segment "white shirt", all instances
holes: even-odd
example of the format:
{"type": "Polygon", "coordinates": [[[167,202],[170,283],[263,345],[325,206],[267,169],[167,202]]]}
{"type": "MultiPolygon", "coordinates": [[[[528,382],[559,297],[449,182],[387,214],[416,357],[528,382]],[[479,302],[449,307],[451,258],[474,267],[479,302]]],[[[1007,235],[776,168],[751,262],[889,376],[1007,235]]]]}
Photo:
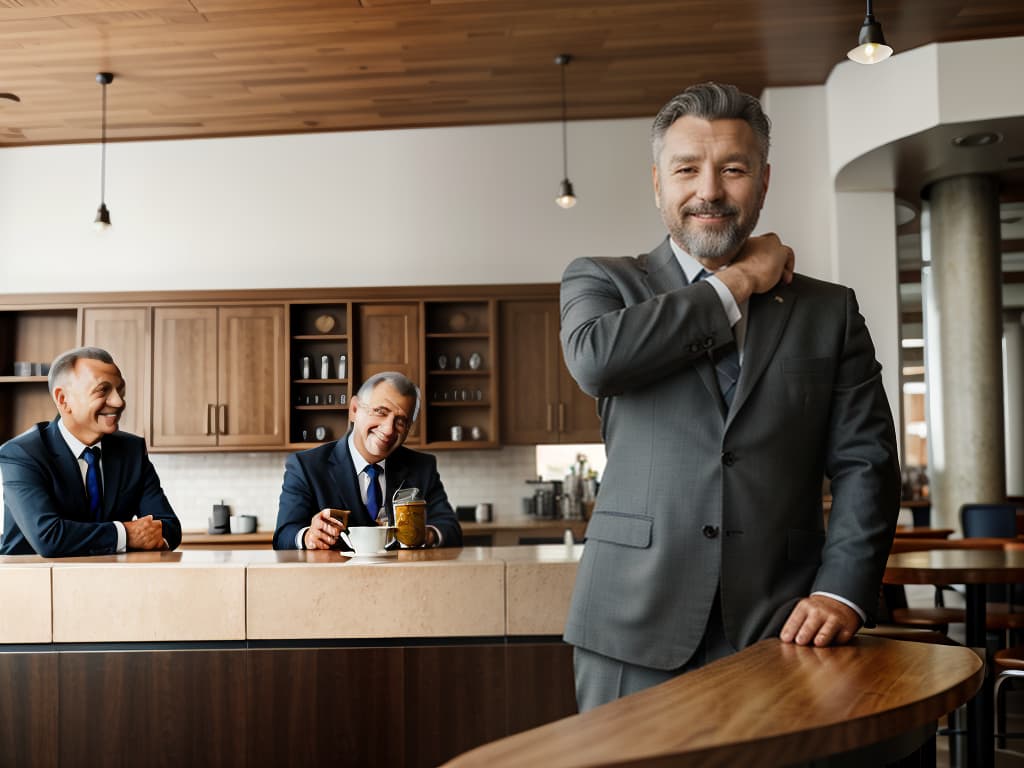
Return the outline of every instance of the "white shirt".
{"type": "MultiPolygon", "coordinates": [[[[89,447],[76,438],[67,428],[62,419],[58,423],[58,428],[72,455],[76,457],[82,474],[83,488],[86,484],[86,476],[88,469],[88,464],[82,456],[85,449],[89,447]]],[[[124,553],[127,549],[127,535],[124,525],[119,521],[111,521],[117,531],[117,553],[124,553]]],[[[94,445],[101,447],[101,453],[98,465],[101,481],[103,480],[102,440],[94,445]]]]}

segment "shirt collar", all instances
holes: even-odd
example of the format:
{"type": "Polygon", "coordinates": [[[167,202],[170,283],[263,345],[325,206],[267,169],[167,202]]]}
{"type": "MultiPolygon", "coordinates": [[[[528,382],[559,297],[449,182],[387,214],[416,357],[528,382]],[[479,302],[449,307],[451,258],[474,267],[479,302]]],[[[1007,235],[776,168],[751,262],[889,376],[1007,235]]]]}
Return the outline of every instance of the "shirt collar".
{"type": "Polygon", "coordinates": [[[692,284],[701,270],[705,269],[703,265],[684,250],[669,236],[670,246],[686,277],[689,284],[692,284]]]}
{"type": "MultiPolygon", "coordinates": [[[[354,433],[350,432],[347,439],[348,449],[357,475],[363,472],[370,463],[362,455],[354,445],[354,433]]],[[[384,470],[386,458],[375,462],[382,470],[384,470]]]]}
{"type": "MultiPolygon", "coordinates": [[[[75,437],[67,428],[62,419],[58,419],[58,428],[66,444],[76,458],[81,458],[83,452],[88,446],[75,437]]],[[[98,447],[101,447],[101,441],[94,444],[98,447]]]]}

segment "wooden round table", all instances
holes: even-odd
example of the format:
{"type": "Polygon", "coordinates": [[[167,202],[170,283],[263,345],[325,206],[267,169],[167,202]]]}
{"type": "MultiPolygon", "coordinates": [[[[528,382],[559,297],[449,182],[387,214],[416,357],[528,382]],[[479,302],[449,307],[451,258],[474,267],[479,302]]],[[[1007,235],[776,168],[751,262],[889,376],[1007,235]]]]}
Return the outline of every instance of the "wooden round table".
{"type": "MultiPolygon", "coordinates": [[[[1024,552],[999,549],[943,549],[896,554],[889,557],[884,576],[884,582],[892,584],[926,584],[939,585],[964,584],[966,588],[966,641],[968,646],[982,649],[986,648],[986,585],[1024,582],[1024,552]]],[[[991,659],[986,659],[986,677],[981,693],[968,702],[967,740],[968,744],[967,764],[971,767],[991,768],[994,764],[994,736],[991,659]]]]}
{"type": "Polygon", "coordinates": [[[771,639],[664,683],[586,712],[499,740],[465,753],[446,764],[454,768],[518,768],[527,764],[559,768],[617,765],[643,766],[686,765],[717,766],[754,765],[765,768],[804,762],[892,740],[907,734],[917,734],[975,694],[983,679],[983,664],[970,649],[858,636],[847,646],[825,648],[803,647],[771,639]]]}

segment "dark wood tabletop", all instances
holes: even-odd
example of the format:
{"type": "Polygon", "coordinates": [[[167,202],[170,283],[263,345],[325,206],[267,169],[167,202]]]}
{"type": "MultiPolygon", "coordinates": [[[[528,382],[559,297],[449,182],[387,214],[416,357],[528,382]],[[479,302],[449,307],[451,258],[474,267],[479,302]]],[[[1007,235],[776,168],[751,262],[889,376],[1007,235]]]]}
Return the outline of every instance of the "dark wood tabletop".
{"type": "Polygon", "coordinates": [[[936,538],[934,539],[948,538],[954,531],[954,529],[944,528],[934,528],[922,526],[898,526],[895,531],[895,538],[936,538]]]}
{"type": "Polygon", "coordinates": [[[857,636],[850,645],[823,649],[796,646],[772,639],[660,685],[592,710],[479,747],[446,764],[454,768],[518,768],[527,764],[555,768],[618,765],[784,766],[874,744],[928,725],[966,701],[981,686],[982,661],[969,649],[857,636]]]}

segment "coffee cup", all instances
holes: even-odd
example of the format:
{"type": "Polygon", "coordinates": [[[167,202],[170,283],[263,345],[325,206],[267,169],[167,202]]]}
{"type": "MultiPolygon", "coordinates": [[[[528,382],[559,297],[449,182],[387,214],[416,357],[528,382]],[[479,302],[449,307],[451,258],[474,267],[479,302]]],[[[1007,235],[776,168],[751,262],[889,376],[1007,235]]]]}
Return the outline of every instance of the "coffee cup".
{"type": "Polygon", "coordinates": [[[492,518],[492,508],[490,503],[478,503],[475,508],[475,519],[477,523],[491,522],[492,518]]]}
{"type": "Polygon", "coordinates": [[[395,523],[397,529],[396,538],[403,546],[411,548],[422,547],[426,541],[426,502],[422,500],[394,503],[395,523]]]}
{"type": "Polygon", "coordinates": [[[351,547],[357,555],[365,555],[380,554],[384,552],[390,534],[394,529],[389,526],[353,526],[341,535],[351,547]]]}

